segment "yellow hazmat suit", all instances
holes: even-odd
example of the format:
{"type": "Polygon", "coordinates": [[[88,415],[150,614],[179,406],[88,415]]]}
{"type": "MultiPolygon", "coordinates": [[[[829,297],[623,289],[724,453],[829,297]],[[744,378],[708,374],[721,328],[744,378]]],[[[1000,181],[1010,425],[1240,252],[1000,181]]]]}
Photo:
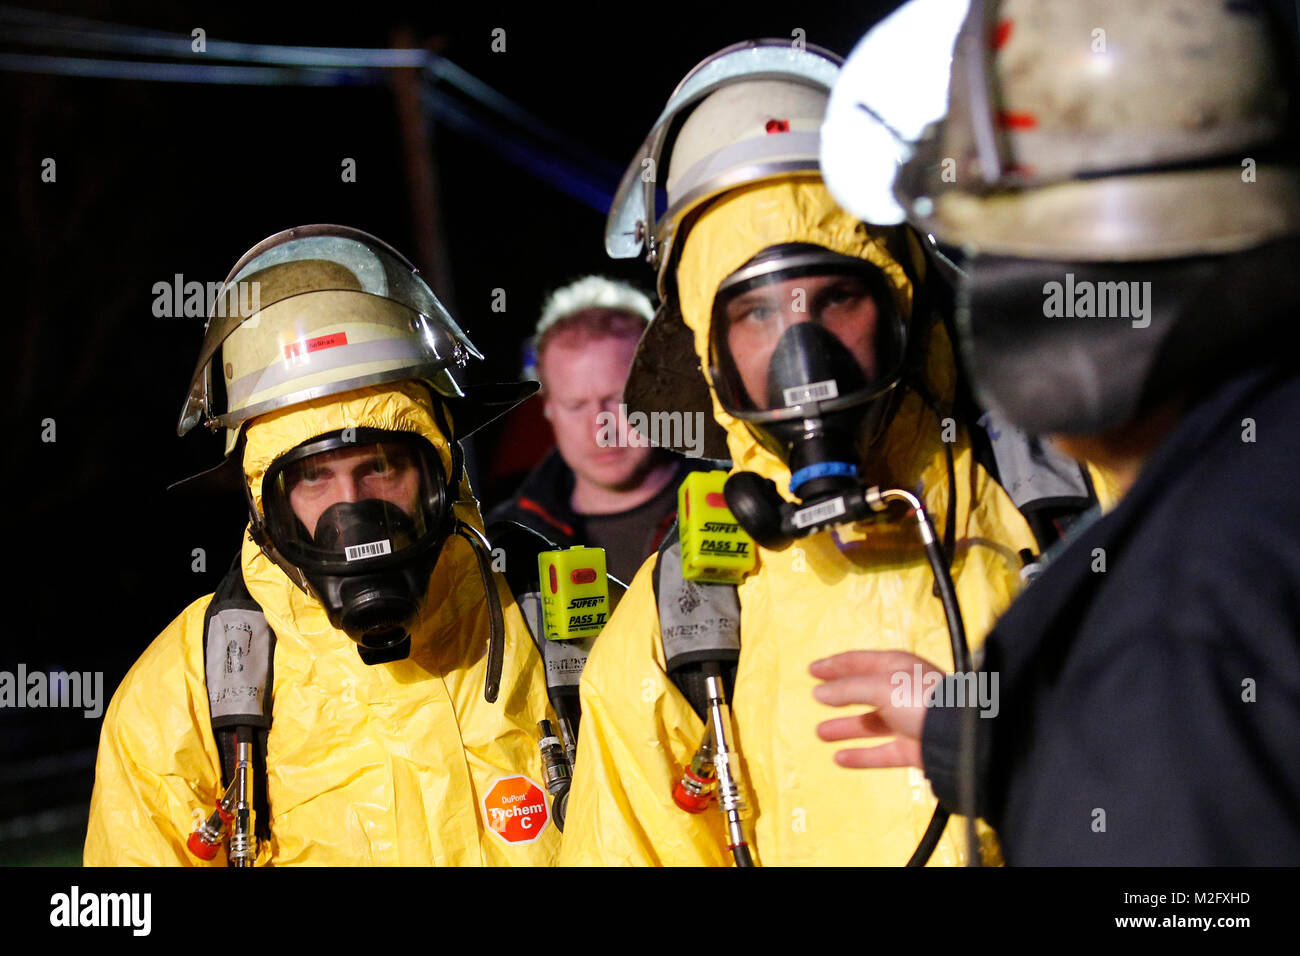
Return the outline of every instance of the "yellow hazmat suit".
{"type": "MultiPolygon", "coordinates": [[[[735,732],[751,807],[755,861],[761,865],[903,865],[914,850],[936,805],[922,771],[908,768],[868,771],[840,768],[831,757],[842,744],[823,743],[814,735],[817,723],[842,713],[815,701],[808,665],[819,658],[851,649],[907,650],[952,669],[951,641],[914,523],[910,520],[885,525],[843,527],[806,537],[780,553],[761,549],[759,568],[740,585],[741,651],[732,705],[735,732]]],[[[583,723],[561,858],[564,864],[728,865],[731,861],[716,805],[694,816],[672,803],[673,787],[701,740],[703,725],[667,676],[651,580],[652,557],[641,569],[590,656],[581,684],[583,723]]],[[[865,472],[872,480],[922,492],[923,501],[942,535],[948,509],[955,509],[956,547],[952,572],[972,647],[976,647],[1019,588],[1019,549],[1036,547],[1030,529],[1007,495],[974,460],[964,431],[953,445],[956,485],[949,489],[940,418],[913,392],[906,395],[865,472]]],[[[879,237],[837,208],[819,180],[783,179],[734,191],[707,208],[686,237],[676,275],[682,313],[707,371],[709,321],[718,284],[758,252],[777,243],[803,242],[869,260],[881,267],[906,303],[911,285],[879,237]]],[[[785,493],[790,471],[741,422],[724,413],[714,394],[714,416],[725,429],[735,468],[771,477],[785,493]]],[[[951,346],[938,326],[932,332],[924,376],[933,395],[951,401],[954,373],[951,346]]],[[[931,859],[932,866],[964,863],[964,826],[954,818],[931,859]]]]}
{"type": "MultiPolygon", "coordinates": [[[[273,675],[274,710],[267,760],[272,839],[261,847],[258,864],[389,865],[546,865],[554,861],[559,835],[549,817],[513,818],[508,840],[491,826],[492,809],[510,809],[528,789],[520,775],[544,790],[536,724],[549,713],[541,661],[503,577],[495,577],[507,625],[500,697],[491,705],[483,697],[489,626],[487,605],[473,551],[457,536],[444,545],[408,660],[368,667],[347,635],[331,627],[321,605],[302,591],[248,539],[241,554],[245,584],[276,635],[273,675]]],[[[200,864],[186,849],[186,839],[221,794],[220,771],[205,688],[202,632],[208,596],[193,603],[153,642],[128,673],[108,708],[101,737],[85,854],[86,864],[200,864]]],[[[429,392],[414,382],[357,390],[263,416],[248,426],[244,466],[259,507],[262,478],[274,458],[313,437],[348,426],[417,432],[435,445],[450,475],[450,448],[432,419],[429,392]]],[[[455,509],[459,519],[483,529],[466,481],[455,509]]]]}

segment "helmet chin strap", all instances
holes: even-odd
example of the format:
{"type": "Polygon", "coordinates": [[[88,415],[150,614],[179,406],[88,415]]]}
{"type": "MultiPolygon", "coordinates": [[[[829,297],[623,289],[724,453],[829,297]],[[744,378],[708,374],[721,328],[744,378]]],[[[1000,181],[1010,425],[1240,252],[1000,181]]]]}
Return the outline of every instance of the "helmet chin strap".
{"type": "Polygon", "coordinates": [[[490,544],[478,529],[458,519],[454,534],[464,538],[470,545],[475,554],[488,605],[490,630],[484,692],[485,699],[490,703],[496,702],[499,693],[504,655],[504,621],[502,608],[490,567],[490,544]]]}
{"type": "MultiPolygon", "coordinates": [[[[485,536],[472,525],[455,516],[455,505],[461,503],[459,499],[452,504],[451,511],[455,522],[451,534],[464,538],[474,551],[489,610],[489,631],[488,654],[484,692],[486,701],[493,704],[498,697],[504,658],[504,621],[502,608],[492,575],[490,557],[491,547],[485,536]]],[[[463,451],[448,422],[443,404],[436,395],[432,395],[434,416],[439,429],[447,439],[452,462],[452,474],[448,490],[454,495],[459,495],[464,466],[463,451]]]]}

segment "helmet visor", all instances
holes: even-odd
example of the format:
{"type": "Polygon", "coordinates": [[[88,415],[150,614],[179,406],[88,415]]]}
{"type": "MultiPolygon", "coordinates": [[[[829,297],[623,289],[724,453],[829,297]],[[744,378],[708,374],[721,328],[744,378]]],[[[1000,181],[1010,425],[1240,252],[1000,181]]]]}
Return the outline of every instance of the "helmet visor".
{"type": "Polygon", "coordinates": [[[351,429],[307,442],[275,461],[263,481],[263,505],[268,535],[281,554],[293,564],[308,572],[368,571],[404,562],[441,541],[450,506],[440,458],[428,441],[417,435],[366,429],[351,429]]]}
{"type": "Polygon", "coordinates": [[[227,279],[209,317],[200,354],[177,430],[182,435],[201,422],[233,428],[248,419],[281,407],[367,385],[410,378],[426,379],[444,397],[464,396],[451,372],[482,356],[410,263],[385,243],[356,229],[322,224],[287,230],[263,241],[238,262],[227,279]]]}
{"type": "Polygon", "coordinates": [[[763,263],[743,267],[723,282],[715,301],[711,327],[713,376],[719,399],[729,413],[753,422],[815,415],[867,401],[892,388],[902,369],[906,332],[894,297],[880,271],[866,261],[836,255],[830,262],[825,254],[795,258],[776,269],[765,268],[763,263]]]}

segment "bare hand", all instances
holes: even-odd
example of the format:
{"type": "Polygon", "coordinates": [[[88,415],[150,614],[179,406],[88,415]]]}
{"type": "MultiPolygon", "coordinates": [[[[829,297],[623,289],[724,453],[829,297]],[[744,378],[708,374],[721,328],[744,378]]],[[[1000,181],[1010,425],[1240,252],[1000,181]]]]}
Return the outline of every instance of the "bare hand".
{"type": "Polygon", "coordinates": [[[817,701],[833,706],[868,705],[878,709],[869,713],[829,720],[818,725],[817,732],[821,740],[832,741],[869,737],[896,736],[893,742],[869,748],[842,749],[836,752],[835,759],[839,765],[854,768],[921,766],[921,737],[926,711],[920,690],[926,675],[932,672],[941,677],[943,672],[930,662],[910,653],[887,651],[850,651],[814,662],[809,668],[812,675],[826,682],[813,689],[817,701]]]}

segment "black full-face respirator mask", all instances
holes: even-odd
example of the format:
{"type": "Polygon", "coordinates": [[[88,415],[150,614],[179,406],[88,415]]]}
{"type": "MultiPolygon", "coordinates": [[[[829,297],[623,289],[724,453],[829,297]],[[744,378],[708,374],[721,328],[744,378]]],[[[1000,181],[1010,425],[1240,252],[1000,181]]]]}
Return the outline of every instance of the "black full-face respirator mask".
{"type": "Polygon", "coordinates": [[[332,625],[356,641],[363,662],[374,664],[405,658],[410,653],[410,633],[424,606],[431,575],[447,539],[457,531],[447,479],[439,455],[429,442],[419,434],[351,427],[306,441],[273,461],[262,483],[263,518],[253,514],[255,540],[278,562],[299,572],[295,575],[322,604],[332,625]]]}
{"type": "Polygon", "coordinates": [[[868,518],[874,511],[857,501],[858,465],[886,422],[893,391],[902,376],[907,341],[906,326],[895,295],[882,272],[868,261],[834,253],[813,244],[792,243],[769,247],[723,281],[715,297],[710,334],[712,377],[720,404],[731,415],[745,422],[763,445],[791,469],[790,491],[801,503],[786,502],[772,481],[750,472],[737,472],[728,480],[724,493],[734,516],[761,546],[778,551],[797,538],[828,526],[868,518]]]}

